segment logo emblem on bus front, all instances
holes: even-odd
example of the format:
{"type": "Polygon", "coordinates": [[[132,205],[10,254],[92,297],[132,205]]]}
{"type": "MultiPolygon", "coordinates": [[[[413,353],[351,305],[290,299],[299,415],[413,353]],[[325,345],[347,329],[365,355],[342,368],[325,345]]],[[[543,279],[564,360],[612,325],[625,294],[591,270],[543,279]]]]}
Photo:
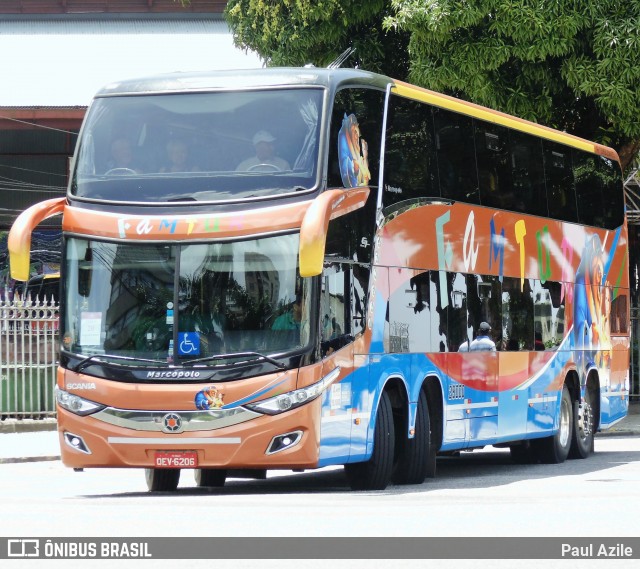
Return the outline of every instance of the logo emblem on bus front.
{"type": "Polygon", "coordinates": [[[168,413],[163,418],[163,431],[170,433],[179,433],[182,429],[182,419],[179,414],[173,413],[168,413]]]}

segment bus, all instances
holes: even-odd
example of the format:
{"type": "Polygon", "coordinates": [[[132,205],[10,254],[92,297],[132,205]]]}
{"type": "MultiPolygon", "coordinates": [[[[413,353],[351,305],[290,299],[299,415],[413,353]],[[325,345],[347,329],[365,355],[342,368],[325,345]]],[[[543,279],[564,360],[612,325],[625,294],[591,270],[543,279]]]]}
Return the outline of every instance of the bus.
{"type": "Polygon", "coordinates": [[[165,75],[110,84],[95,95],[79,135],[66,197],[36,204],[18,216],[8,237],[13,278],[27,279],[31,231],[44,219],[61,214],[64,237],[56,396],[62,460],[69,468],[126,467],[145,469],[149,491],[175,491],[183,470],[193,470],[197,486],[222,486],[229,477],[263,478],[269,470],[302,470],[344,465],[346,480],[353,490],[385,489],[389,484],[420,484],[435,475],[437,457],[491,446],[509,448],[514,461],[555,463],[592,454],[595,434],[623,419],[629,404],[629,308],[628,243],[621,170],[615,150],[548,128],[364,70],[305,67],[165,75]],[[472,349],[479,330],[486,350],[472,349]]]}

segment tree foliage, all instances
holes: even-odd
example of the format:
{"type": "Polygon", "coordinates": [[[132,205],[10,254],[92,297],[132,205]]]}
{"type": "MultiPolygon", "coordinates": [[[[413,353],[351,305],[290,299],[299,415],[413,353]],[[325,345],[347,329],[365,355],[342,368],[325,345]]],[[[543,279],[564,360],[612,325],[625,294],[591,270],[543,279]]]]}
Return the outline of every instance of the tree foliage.
{"type": "Polygon", "coordinates": [[[347,64],[398,77],[406,76],[408,71],[407,47],[409,34],[392,30],[384,30],[382,21],[391,14],[389,0],[275,0],[228,0],[225,16],[234,34],[236,46],[257,52],[269,66],[300,66],[311,63],[317,66],[326,66],[334,60],[348,47],[356,48],[354,55],[347,64]]]}
{"type": "Polygon", "coordinates": [[[357,65],[509,113],[613,146],[618,149],[624,164],[631,160],[640,146],[640,1],[631,0],[369,0],[229,0],[226,13],[237,45],[258,52],[269,65],[298,65],[310,62],[324,66],[348,46],[356,47],[357,65]]]}

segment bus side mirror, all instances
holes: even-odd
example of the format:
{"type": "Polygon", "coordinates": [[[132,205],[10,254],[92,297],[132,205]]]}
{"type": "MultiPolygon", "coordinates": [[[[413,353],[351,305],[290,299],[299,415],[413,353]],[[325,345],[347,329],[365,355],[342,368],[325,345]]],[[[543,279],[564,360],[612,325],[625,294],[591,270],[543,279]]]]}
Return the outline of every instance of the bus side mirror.
{"type": "Polygon", "coordinates": [[[330,220],[342,216],[363,206],[366,202],[369,195],[369,187],[359,187],[346,190],[341,189],[327,190],[314,199],[305,213],[301,226],[299,252],[299,269],[301,277],[310,277],[322,274],[328,225],[330,220]]]}
{"type": "Polygon", "coordinates": [[[13,224],[8,237],[8,248],[10,256],[10,267],[11,277],[16,280],[27,281],[30,276],[30,261],[31,239],[32,232],[39,223],[48,218],[63,212],[66,198],[55,198],[35,204],[20,214],[13,224]]]}

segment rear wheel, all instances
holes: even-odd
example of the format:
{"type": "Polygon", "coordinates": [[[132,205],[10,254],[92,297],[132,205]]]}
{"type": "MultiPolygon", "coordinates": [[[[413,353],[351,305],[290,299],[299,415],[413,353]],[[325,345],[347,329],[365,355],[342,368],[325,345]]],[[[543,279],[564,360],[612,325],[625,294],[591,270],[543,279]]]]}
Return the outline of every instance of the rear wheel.
{"type": "Polygon", "coordinates": [[[563,386],[560,408],[559,428],[554,436],[531,440],[531,445],[541,462],[549,464],[555,464],[564,462],[568,456],[571,444],[574,420],[573,419],[573,406],[567,385],[563,386]]]}
{"type": "Polygon", "coordinates": [[[161,491],[175,491],[178,486],[180,475],[180,469],[159,469],[147,468],[145,471],[145,476],[148,490],[152,492],[161,491]]]}
{"type": "Polygon", "coordinates": [[[393,477],[393,481],[397,484],[422,484],[426,477],[435,477],[435,467],[436,455],[435,448],[431,441],[430,419],[427,398],[425,392],[421,391],[418,400],[414,439],[408,439],[405,432],[401,434],[400,442],[399,457],[393,477]]]}
{"type": "Polygon", "coordinates": [[[587,387],[582,403],[575,402],[573,408],[573,432],[570,453],[570,458],[586,458],[593,452],[595,423],[595,410],[593,404],[593,395],[587,387]]]}
{"type": "Polygon", "coordinates": [[[394,458],[394,440],[395,436],[392,409],[388,394],[384,391],[381,396],[376,416],[374,431],[374,446],[372,455],[367,462],[349,464],[345,465],[345,471],[349,484],[353,490],[382,490],[386,488],[391,478],[394,458]]]}
{"type": "Polygon", "coordinates": [[[202,487],[223,487],[226,481],[227,473],[227,469],[194,469],[194,476],[197,486],[202,487]]]}

